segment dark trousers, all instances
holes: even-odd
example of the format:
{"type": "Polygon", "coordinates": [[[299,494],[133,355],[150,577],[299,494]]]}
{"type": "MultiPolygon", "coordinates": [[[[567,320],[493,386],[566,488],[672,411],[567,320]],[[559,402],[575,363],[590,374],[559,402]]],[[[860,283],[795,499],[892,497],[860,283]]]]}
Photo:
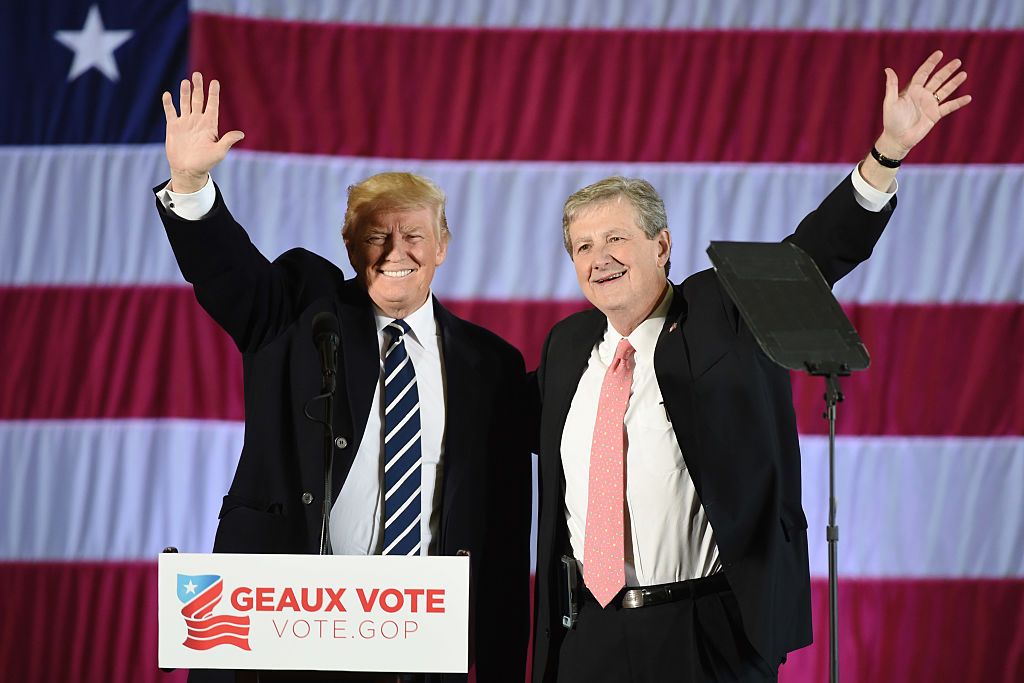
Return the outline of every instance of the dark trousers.
{"type": "Polygon", "coordinates": [[[647,683],[776,682],[778,674],[755,651],[744,634],[736,598],[728,587],[696,598],[689,597],[673,602],[631,609],[622,608],[620,597],[603,609],[584,586],[576,627],[566,633],[560,649],[557,682],[562,683],[647,683]]]}

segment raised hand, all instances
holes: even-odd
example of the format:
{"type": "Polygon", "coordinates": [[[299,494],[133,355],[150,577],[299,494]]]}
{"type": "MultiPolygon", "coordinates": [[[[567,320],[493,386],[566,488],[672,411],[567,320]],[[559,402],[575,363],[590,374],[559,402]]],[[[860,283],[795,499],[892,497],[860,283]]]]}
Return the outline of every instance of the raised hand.
{"type": "Polygon", "coordinates": [[[163,92],[162,100],[167,126],[166,131],[165,150],[171,173],[170,189],[177,192],[189,193],[199,190],[206,184],[209,171],[225,157],[229,149],[245,136],[241,131],[234,130],[218,136],[218,125],[220,84],[217,80],[211,81],[205,111],[202,73],[197,72],[192,75],[192,82],[183,79],[180,88],[180,117],[174,106],[169,92],[163,92]]]}
{"type": "Polygon", "coordinates": [[[971,95],[966,95],[950,100],[950,97],[967,78],[966,71],[958,71],[961,65],[961,59],[954,59],[932,74],[944,55],[941,51],[934,51],[917,70],[905,90],[899,93],[897,74],[890,68],[885,68],[886,84],[883,105],[883,132],[876,146],[882,154],[891,158],[900,159],[925,137],[939,120],[967,105],[971,100],[971,95]]]}

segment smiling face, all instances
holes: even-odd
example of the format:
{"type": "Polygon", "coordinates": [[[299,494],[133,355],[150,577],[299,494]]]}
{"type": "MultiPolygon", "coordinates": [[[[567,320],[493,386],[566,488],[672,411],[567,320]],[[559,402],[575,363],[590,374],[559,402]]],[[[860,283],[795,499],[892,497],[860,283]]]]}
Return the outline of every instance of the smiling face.
{"type": "Polygon", "coordinates": [[[435,270],[445,259],[447,247],[447,235],[442,238],[436,225],[437,212],[429,208],[399,210],[383,210],[369,215],[346,241],[349,257],[356,272],[356,278],[364,285],[373,301],[386,315],[396,318],[404,318],[426,302],[435,270]]]}
{"type": "Polygon", "coordinates": [[[571,253],[581,291],[591,303],[605,314],[615,329],[623,336],[630,334],[656,307],[667,287],[665,267],[670,251],[670,237],[667,230],[661,230],[654,239],[649,238],[637,224],[634,208],[623,196],[596,204],[581,212],[568,226],[571,253]]]}

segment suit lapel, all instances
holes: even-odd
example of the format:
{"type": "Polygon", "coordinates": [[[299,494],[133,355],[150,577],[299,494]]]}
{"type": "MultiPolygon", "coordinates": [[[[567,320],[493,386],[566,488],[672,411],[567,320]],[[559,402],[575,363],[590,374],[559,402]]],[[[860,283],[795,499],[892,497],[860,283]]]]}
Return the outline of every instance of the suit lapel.
{"type": "MultiPolygon", "coordinates": [[[[445,421],[441,531],[437,546],[439,553],[444,554],[447,531],[451,520],[460,517],[460,512],[455,509],[456,502],[470,500],[466,495],[461,495],[460,491],[472,479],[474,440],[476,425],[473,416],[478,412],[475,408],[483,398],[480,394],[480,357],[476,348],[466,342],[465,334],[461,331],[462,322],[445,309],[435,298],[433,302],[435,316],[441,336],[441,347],[445,381],[445,421]]],[[[485,520],[472,519],[473,529],[484,529],[485,520]]],[[[473,516],[464,510],[461,517],[467,521],[473,516]]]]}
{"type": "MultiPolygon", "coordinates": [[[[345,388],[352,420],[352,443],[343,452],[347,457],[335,463],[332,480],[334,492],[340,491],[363,436],[380,372],[380,354],[372,305],[368,295],[355,281],[346,281],[342,286],[349,289],[338,308],[338,313],[341,331],[341,343],[342,365],[345,375],[342,384],[345,388]]],[[[335,430],[339,429],[335,418],[335,430]]]]}
{"type": "Polygon", "coordinates": [[[693,378],[690,361],[690,354],[685,335],[688,306],[681,286],[674,285],[673,301],[655,349],[654,362],[656,377],[679,444],[698,493],[702,493],[698,472],[693,466],[697,459],[693,456],[699,451],[695,428],[696,423],[695,414],[696,405],[693,389],[693,378]]]}
{"type": "Polygon", "coordinates": [[[557,548],[562,543],[556,530],[564,528],[564,519],[561,515],[559,505],[562,500],[561,489],[564,482],[561,460],[561,441],[566,419],[581,378],[586,369],[593,348],[601,340],[607,325],[606,317],[595,309],[584,313],[578,324],[568,330],[564,339],[552,344],[544,361],[543,413],[541,453],[539,466],[542,473],[542,481],[552,482],[550,492],[541,496],[544,506],[543,517],[556,522],[551,529],[554,535],[540,542],[553,544],[557,552],[562,552],[557,548]]]}

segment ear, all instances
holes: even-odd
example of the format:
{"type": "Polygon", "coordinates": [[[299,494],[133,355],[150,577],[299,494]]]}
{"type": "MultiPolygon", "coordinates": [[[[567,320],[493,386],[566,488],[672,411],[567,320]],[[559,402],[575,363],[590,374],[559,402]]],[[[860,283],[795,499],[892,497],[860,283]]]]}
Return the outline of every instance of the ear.
{"type": "Polygon", "coordinates": [[[658,258],[657,263],[659,267],[664,267],[670,257],[671,247],[671,238],[669,230],[665,229],[660,231],[657,237],[658,247],[658,258]]]}
{"type": "Polygon", "coordinates": [[[450,238],[450,234],[446,233],[443,238],[439,241],[435,256],[435,267],[440,266],[445,260],[447,253],[447,249],[450,238]]]}

